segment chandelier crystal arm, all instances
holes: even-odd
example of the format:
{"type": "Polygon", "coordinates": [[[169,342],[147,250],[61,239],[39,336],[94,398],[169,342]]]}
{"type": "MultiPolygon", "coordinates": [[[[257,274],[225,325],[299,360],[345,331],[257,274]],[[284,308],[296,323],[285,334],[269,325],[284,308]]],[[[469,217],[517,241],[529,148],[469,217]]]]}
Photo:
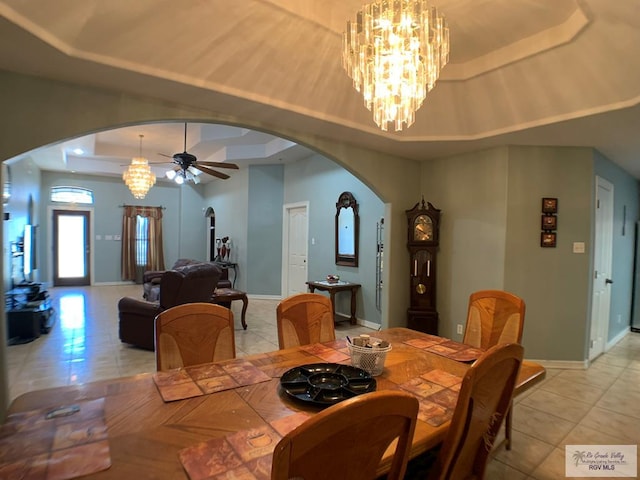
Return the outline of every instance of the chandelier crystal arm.
{"type": "Polygon", "coordinates": [[[434,87],[442,68],[449,62],[449,30],[445,18],[439,14],[437,8],[429,5],[427,0],[376,0],[363,6],[353,21],[347,21],[347,28],[343,35],[342,63],[348,75],[352,78],[355,89],[363,95],[365,106],[372,111],[375,123],[384,131],[388,130],[390,122],[396,132],[409,127],[415,122],[415,113],[422,105],[428,92],[434,87]]]}

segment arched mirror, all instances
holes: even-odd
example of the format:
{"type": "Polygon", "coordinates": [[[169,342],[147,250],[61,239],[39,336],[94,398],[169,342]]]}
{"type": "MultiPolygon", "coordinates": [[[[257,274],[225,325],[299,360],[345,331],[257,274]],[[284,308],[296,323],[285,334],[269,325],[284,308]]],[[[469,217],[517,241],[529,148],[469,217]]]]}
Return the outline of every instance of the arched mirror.
{"type": "Polygon", "coordinates": [[[340,195],[336,206],[335,227],[336,265],[351,266],[358,267],[359,224],[358,205],[354,197],[351,192],[344,192],[340,195]]]}

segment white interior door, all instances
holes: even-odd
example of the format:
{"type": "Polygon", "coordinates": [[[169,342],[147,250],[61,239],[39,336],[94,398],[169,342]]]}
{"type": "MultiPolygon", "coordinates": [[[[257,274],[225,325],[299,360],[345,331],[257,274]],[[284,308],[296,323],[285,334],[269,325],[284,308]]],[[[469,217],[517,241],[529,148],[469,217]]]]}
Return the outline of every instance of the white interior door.
{"type": "Polygon", "coordinates": [[[596,177],[596,202],[595,225],[594,262],[594,274],[589,353],[589,360],[593,359],[604,352],[607,339],[610,311],[612,272],[612,246],[613,224],[613,206],[614,192],[613,185],[600,177],[596,177]]]}
{"type": "Polygon", "coordinates": [[[285,243],[283,250],[283,282],[282,291],[284,296],[289,296],[298,293],[306,292],[308,243],[308,204],[299,204],[285,205],[284,239],[285,243]]]}

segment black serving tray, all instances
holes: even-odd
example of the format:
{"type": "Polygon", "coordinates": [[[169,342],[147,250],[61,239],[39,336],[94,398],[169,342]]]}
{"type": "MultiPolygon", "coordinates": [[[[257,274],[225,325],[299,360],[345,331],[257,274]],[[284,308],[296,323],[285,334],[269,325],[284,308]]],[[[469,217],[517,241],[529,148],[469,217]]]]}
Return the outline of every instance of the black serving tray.
{"type": "Polygon", "coordinates": [[[283,374],[280,380],[281,389],[293,399],[318,406],[328,406],[358,395],[376,390],[376,380],[365,370],[352,366],[333,363],[315,363],[292,368],[283,374]]]}

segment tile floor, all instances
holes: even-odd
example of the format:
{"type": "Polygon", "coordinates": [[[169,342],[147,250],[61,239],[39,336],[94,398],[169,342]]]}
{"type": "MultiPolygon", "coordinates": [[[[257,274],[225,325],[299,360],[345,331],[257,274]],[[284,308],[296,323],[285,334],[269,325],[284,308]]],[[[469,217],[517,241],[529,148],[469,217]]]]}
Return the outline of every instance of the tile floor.
{"type": "MultiPolygon", "coordinates": [[[[596,360],[588,370],[549,369],[543,382],[515,400],[514,416],[513,449],[507,452],[502,443],[496,447],[486,478],[490,480],[556,480],[564,477],[564,444],[640,444],[640,334],[630,333],[611,350],[596,360]]],[[[141,286],[101,286],[80,288],[56,288],[50,290],[57,316],[55,325],[51,332],[30,343],[8,347],[8,361],[11,399],[31,390],[83,383],[91,381],[155,371],[154,353],[121,344],[117,331],[117,300],[123,296],[141,297],[141,286]]],[[[236,317],[236,340],[238,357],[277,349],[277,337],[275,321],[275,300],[250,299],[247,314],[248,329],[244,331],[240,325],[240,302],[234,302],[232,308],[236,317]]],[[[352,335],[372,331],[364,327],[340,324],[338,335],[352,335]]]]}

